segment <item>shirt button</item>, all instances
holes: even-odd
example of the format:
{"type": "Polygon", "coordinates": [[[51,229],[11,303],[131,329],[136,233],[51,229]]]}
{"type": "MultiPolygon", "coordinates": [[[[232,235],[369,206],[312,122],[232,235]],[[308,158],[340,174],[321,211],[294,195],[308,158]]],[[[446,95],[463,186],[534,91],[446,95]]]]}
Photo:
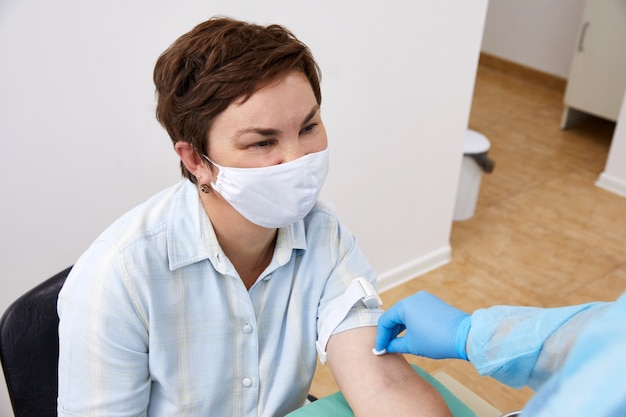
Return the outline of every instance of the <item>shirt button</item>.
{"type": "Polygon", "coordinates": [[[249,324],[247,323],[243,326],[242,330],[246,333],[251,333],[253,330],[252,326],[249,324]]]}
{"type": "Polygon", "coordinates": [[[251,378],[250,378],[247,377],[242,380],[242,385],[245,387],[249,387],[251,386],[253,382],[251,378]]]}

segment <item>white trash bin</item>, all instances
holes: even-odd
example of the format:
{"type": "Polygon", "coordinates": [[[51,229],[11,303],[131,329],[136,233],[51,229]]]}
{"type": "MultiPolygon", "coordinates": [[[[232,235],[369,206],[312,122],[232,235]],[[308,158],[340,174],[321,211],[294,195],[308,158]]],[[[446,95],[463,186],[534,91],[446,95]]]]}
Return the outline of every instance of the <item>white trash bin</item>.
{"type": "Polygon", "coordinates": [[[494,166],[494,162],[486,156],[490,148],[490,141],[481,133],[468,129],[466,133],[464,145],[464,155],[462,159],[462,165],[458,185],[453,220],[457,221],[468,220],[474,215],[483,172],[491,173],[494,166]]]}

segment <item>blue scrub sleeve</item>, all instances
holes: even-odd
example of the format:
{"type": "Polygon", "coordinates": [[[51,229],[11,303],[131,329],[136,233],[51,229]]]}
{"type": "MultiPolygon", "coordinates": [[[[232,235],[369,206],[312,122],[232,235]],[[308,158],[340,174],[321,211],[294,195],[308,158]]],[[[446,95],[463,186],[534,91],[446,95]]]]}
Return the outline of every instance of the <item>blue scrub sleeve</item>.
{"type": "Polygon", "coordinates": [[[581,416],[609,417],[626,415],[626,385],[623,380],[626,373],[626,310],[626,293],[598,319],[589,324],[582,332],[572,348],[562,368],[544,384],[523,410],[522,414],[539,417],[581,416]]]}
{"type": "Polygon", "coordinates": [[[472,316],[472,321],[467,343],[468,358],[481,375],[488,375],[509,386],[518,388],[528,386],[536,390],[562,366],[567,355],[580,332],[591,321],[603,313],[610,307],[611,303],[591,303],[582,305],[554,308],[520,307],[498,306],[475,311],[472,316]]]}

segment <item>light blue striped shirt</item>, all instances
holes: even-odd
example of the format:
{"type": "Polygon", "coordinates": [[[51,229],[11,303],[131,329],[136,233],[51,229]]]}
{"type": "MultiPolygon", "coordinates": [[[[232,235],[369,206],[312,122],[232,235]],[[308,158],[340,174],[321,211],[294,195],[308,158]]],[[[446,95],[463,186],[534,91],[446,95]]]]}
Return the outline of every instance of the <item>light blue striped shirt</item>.
{"type": "MultiPolygon", "coordinates": [[[[58,416],[282,416],[303,404],[317,363],[315,343],[320,324],[316,318],[329,301],[342,294],[354,278],[362,276],[375,285],[375,274],[352,236],[326,204],[318,203],[305,219],[279,230],[274,254],[270,264],[248,291],[219,245],[210,222],[201,204],[196,187],[186,179],[127,213],[102,234],[79,259],[61,291],[58,302],[60,346],[58,416]]],[[[335,332],[363,326],[375,326],[381,310],[355,306],[335,332]]]]}

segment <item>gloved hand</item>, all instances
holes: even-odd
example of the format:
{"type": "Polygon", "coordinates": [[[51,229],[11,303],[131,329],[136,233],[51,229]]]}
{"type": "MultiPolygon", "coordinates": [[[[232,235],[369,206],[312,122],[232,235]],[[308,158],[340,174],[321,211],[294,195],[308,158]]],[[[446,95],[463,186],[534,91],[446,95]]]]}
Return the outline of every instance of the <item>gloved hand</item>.
{"type": "Polygon", "coordinates": [[[407,353],[437,359],[451,358],[468,360],[465,346],[471,323],[471,317],[466,313],[446,303],[437,297],[425,291],[421,291],[398,302],[379,318],[376,343],[376,350],[381,352],[384,348],[388,353],[407,353]],[[406,328],[406,334],[400,337],[397,336],[406,328]]]}

